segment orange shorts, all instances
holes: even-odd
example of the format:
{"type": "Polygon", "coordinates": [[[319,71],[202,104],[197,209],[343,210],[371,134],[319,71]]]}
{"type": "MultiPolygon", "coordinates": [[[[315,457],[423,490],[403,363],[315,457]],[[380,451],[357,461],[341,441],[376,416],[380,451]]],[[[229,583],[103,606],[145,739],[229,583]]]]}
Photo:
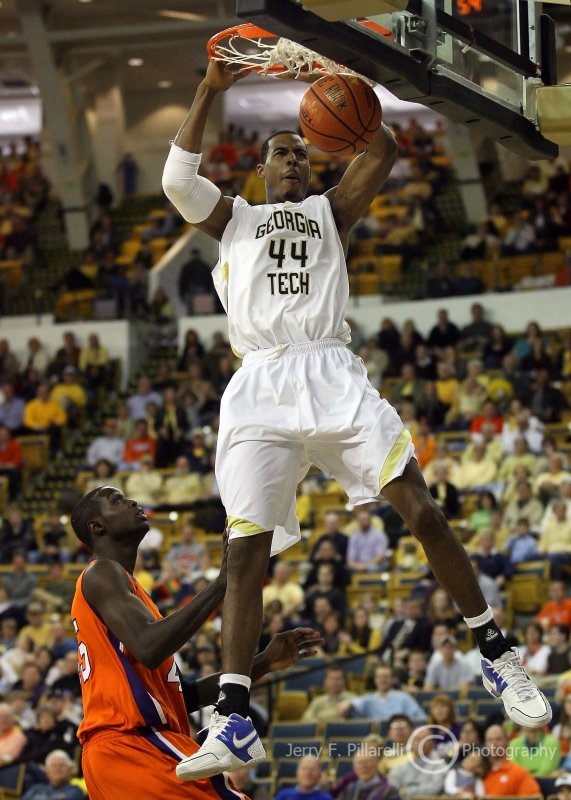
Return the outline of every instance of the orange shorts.
{"type": "Polygon", "coordinates": [[[191,782],[184,782],[178,779],[175,772],[176,764],[184,757],[196,751],[199,746],[186,735],[169,731],[162,731],[146,735],[115,732],[97,734],[83,746],[82,766],[90,800],[189,800],[249,800],[246,796],[233,787],[227,776],[223,775],[191,782]]]}

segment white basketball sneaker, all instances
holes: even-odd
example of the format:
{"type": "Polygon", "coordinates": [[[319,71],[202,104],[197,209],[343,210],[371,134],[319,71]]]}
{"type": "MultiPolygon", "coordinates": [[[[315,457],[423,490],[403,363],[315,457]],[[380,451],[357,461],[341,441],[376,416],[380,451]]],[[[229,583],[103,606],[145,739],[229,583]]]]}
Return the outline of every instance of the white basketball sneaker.
{"type": "Polygon", "coordinates": [[[198,751],[180,762],[175,769],[177,777],[185,781],[207,778],[228,771],[232,771],[245,766],[253,766],[267,757],[262,743],[250,719],[234,713],[229,716],[221,716],[216,710],[212,715],[207,737],[198,751]]]}
{"type": "Polygon", "coordinates": [[[530,727],[541,727],[547,724],[552,718],[552,711],[549,703],[527,674],[521,662],[517,648],[513,647],[493,661],[481,658],[483,684],[487,691],[495,697],[502,699],[507,715],[517,724],[530,727]]]}

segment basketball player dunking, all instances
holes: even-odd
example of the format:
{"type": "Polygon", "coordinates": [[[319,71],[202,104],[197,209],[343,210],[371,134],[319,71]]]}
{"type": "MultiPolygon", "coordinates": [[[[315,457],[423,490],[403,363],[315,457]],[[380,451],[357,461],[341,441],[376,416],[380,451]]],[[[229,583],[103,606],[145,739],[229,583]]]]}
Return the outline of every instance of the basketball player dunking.
{"type": "Polygon", "coordinates": [[[344,317],[349,295],[345,257],[350,229],[366,211],[391,171],[398,150],[390,132],[383,124],[368,149],[353,160],[338,185],[319,196],[306,197],[311,173],[305,142],[294,132],[280,131],[262,145],[258,175],[265,180],[267,204],[250,207],[242,198],[223,197],[215,185],[198,175],[203,134],[209,110],[218,93],[231,87],[238,75],[211,61],[191,108],[172,145],[164,170],[163,189],[185,219],[220,242],[220,258],[213,275],[216,289],[227,312],[231,345],[243,359],[243,367],[234,375],[222,399],[216,470],[229,528],[228,573],[222,625],[222,673],[218,703],[204,745],[176,767],[178,776],[189,781],[263,759],[264,749],[247,717],[251,669],[262,621],[262,587],[270,556],[297,542],[301,533],[295,514],[295,488],[312,463],[329,473],[342,485],[354,505],[385,495],[423,546],[434,574],[457,603],[481,650],[484,686],[503,701],[507,713],[516,723],[542,727],[551,717],[550,705],[527,676],[516,652],[509,648],[484,599],[465,552],[430,495],[416,461],[410,436],[394,409],[370,385],[364,365],[346,346],[351,334],[344,317]]]}

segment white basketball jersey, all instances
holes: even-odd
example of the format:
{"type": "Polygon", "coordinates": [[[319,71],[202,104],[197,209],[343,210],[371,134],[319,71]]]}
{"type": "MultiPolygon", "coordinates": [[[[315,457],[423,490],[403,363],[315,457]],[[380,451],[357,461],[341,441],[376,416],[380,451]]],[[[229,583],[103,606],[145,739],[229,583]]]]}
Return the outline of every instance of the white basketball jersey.
{"type": "Polygon", "coordinates": [[[290,202],[252,206],[238,196],[234,201],[232,218],[225,229],[220,246],[220,259],[213,272],[215,288],[228,315],[230,342],[235,353],[240,356],[255,350],[328,338],[339,338],[346,343],[350,341],[350,329],[344,318],[349,292],[348,278],[343,250],[328,199],[322,195],[315,195],[297,203],[290,202]]]}

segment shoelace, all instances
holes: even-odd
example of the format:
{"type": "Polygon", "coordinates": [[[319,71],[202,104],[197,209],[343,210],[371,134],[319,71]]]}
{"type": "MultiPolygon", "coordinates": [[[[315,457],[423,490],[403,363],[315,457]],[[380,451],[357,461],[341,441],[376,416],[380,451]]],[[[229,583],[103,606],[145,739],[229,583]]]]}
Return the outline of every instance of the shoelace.
{"type": "Polygon", "coordinates": [[[226,726],[227,722],[227,718],[220,718],[220,714],[217,712],[213,712],[211,718],[211,723],[205,728],[198,732],[200,735],[203,731],[207,731],[207,738],[212,738],[220,733],[226,726]]]}
{"type": "Polygon", "coordinates": [[[509,684],[510,688],[515,692],[519,700],[524,701],[534,699],[536,690],[525,671],[517,656],[514,654],[505,660],[494,662],[494,668],[509,684]]]}

